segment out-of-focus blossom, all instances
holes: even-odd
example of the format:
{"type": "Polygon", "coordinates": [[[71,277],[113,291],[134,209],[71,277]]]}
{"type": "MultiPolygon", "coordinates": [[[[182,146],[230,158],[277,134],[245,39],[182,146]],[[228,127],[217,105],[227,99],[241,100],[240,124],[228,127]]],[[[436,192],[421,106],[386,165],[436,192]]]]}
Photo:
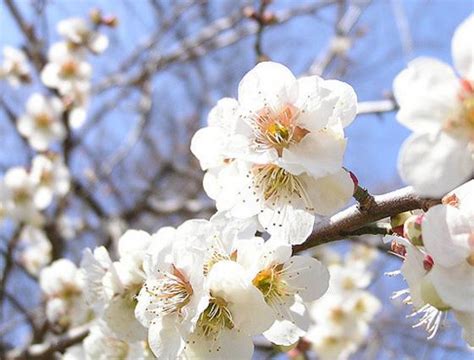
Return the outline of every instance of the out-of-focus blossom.
{"type": "Polygon", "coordinates": [[[58,23],[57,28],[58,33],[66,40],[74,46],[81,46],[87,48],[92,52],[98,54],[102,53],[108,47],[108,38],[104,35],[93,29],[91,24],[88,23],[85,19],[79,18],[70,18],[61,21],[58,23]]]}
{"type": "Polygon", "coordinates": [[[32,161],[31,174],[31,178],[37,185],[37,196],[42,198],[44,202],[49,203],[51,202],[54,196],[62,197],[62,196],[66,195],[70,187],[70,175],[68,170],[59,155],[50,153],[46,155],[41,154],[34,157],[32,161]]]}
{"type": "Polygon", "coordinates": [[[24,246],[20,256],[20,261],[27,270],[32,274],[37,275],[42,268],[51,262],[52,256],[52,245],[43,230],[33,226],[26,226],[20,235],[21,244],[24,246]]]}
{"type": "Polygon", "coordinates": [[[427,196],[440,197],[465,181],[473,175],[474,171],[474,67],[472,34],[474,30],[474,15],[470,15],[457,29],[452,39],[452,56],[458,75],[449,65],[432,58],[419,58],[409,63],[408,68],[402,71],[393,82],[394,94],[400,107],[397,117],[399,121],[414,132],[403,145],[400,151],[398,166],[400,174],[403,180],[414,187],[419,194],[427,196]]]}
{"type": "Polygon", "coordinates": [[[41,223],[43,219],[38,210],[44,209],[50,204],[46,200],[37,194],[37,185],[23,167],[13,167],[8,169],[4,177],[0,182],[0,202],[4,212],[9,217],[21,222],[37,225],[41,223]]]}
{"type": "Polygon", "coordinates": [[[38,93],[34,93],[28,100],[26,106],[26,113],[18,119],[17,126],[20,133],[27,138],[30,145],[36,150],[41,151],[46,151],[53,143],[63,140],[66,134],[65,128],[61,118],[63,110],[63,106],[60,100],[55,97],[48,98],[38,93]]]}
{"type": "Polygon", "coordinates": [[[75,94],[80,94],[87,93],[89,89],[89,84],[92,72],[92,67],[85,59],[83,52],[70,48],[66,42],[58,42],[51,46],[48,53],[48,62],[43,69],[41,73],[41,81],[47,86],[58,90],[61,95],[68,96],[75,94]]]}
{"type": "Polygon", "coordinates": [[[4,78],[8,81],[10,85],[17,88],[20,84],[27,83],[31,81],[30,69],[26,56],[23,51],[6,45],[3,49],[3,61],[0,65],[0,78],[4,78]]]}
{"type": "Polygon", "coordinates": [[[312,344],[312,348],[321,359],[342,360],[347,359],[357,350],[367,337],[369,332],[369,324],[382,307],[379,300],[365,289],[370,284],[371,274],[368,268],[376,257],[361,246],[354,246],[345,257],[345,261],[335,262],[328,266],[330,275],[329,288],[326,294],[311,304],[310,311],[312,323],[304,339],[312,344]]]}
{"type": "Polygon", "coordinates": [[[46,298],[46,314],[49,322],[61,328],[65,328],[77,326],[86,323],[90,318],[90,311],[84,299],[83,292],[83,284],[82,275],[77,267],[70,260],[64,259],[60,259],[55,261],[49,266],[43,269],[40,273],[40,286],[46,298]]]}

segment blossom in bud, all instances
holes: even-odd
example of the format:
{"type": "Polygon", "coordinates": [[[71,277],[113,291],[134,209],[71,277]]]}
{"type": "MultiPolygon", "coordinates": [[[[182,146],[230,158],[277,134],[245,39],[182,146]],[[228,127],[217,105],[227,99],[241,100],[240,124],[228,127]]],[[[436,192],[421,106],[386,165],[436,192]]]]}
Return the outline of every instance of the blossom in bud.
{"type": "Polygon", "coordinates": [[[403,236],[403,230],[405,221],[413,214],[410,212],[404,212],[391,217],[390,216],[390,221],[391,227],[393,232],[399,236],[403,236]]]}
{"type": "Polygon", "coordinates": [[[394,80],[394,95],[400,107],[397,116],[398,121],[413,131],[400,150],[398,165],[400,175],[405,182],[413,186],[416,192],[424,196],[440,197],[471,177],[474,171],[474,67],[474,44],[472,40],[474,29],[474,15],[470,15],[456,30],[452,39],[452,55],[455,69],[436,59],[426,57],[414,59],[394,80]]]}
{"type": "Polygon", "coordinates": [[[418,246],[423,246],[422,231],[422,222],[424,214],[418,215],[413,215],[408,218],[405,222],[403,226],[403,236],[410,241],[413,245],[418,246]]]}

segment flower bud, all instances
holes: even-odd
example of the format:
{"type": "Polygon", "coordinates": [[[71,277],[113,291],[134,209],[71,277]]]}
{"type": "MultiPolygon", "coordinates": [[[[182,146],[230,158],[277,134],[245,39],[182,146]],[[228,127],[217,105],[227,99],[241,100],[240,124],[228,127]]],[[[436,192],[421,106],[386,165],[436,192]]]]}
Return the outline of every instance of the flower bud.
{"type": "Polygon", "coordinates": [[[420,215],[413,215],[408,218],[405,222],[403,228],[403,236],[410,241],[413,245],[418,246],[423,246],[422,233],[422,229],[421,224],[424,217],[424,213],[420,215]]]}
{"type": "Polygon", "coordinates": [[[398,214],[390,218],[390,222],[392,229],[392,231],[396,234],[400,236],[403,236],[403,229],[405,221],[413,214],[410,212],[404,212],[399,214],[398,214]]]}
{"type": "Polygon", "coordinates": [[[100,9],[95,8],[91,10],[89,16],[93,24],[94,23],[96,25],[100,25],[102,21],[102,13],[100,9]]]}
{"type": "Polygon", "coordinates": [[[104,16],[102,19],[102,24],[109,27],[116,27],[118,24],[118,19],[117,17],[112,15],[107,15],[109,16],[104,16]]]}
{"type": "Polygon", "coordinates": [[[432,268],[434,264],[434,262],[433,258],[429,255],[425,255],[425,257],[423,261],[423,266],[425,270],[429,272],[432,268]]]}

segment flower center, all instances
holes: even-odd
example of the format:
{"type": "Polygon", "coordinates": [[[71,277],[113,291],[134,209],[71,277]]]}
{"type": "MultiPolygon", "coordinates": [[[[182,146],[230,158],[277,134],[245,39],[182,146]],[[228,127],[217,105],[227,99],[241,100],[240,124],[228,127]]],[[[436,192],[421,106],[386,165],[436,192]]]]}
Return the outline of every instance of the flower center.
{"type": "Polygon", "coordinates": [[[308,210],[314,209],[313,208],[306,192],[304,184],[300,177],[290,173],[284,169],[272,164],[268,164],[266,165],[256,165],[252,168],[253,178],[252,182],[255,189],[260,190],[264,200],[274,202],[283,199],[289,199],[294,196],[295,196],[303,200],[308,210]]]}
{"type": "Polygon", "coordinates": [[[222,329],[233,329],[235,325],[234,324],[230,310],[228,308],[228,302],[222,298],[218,297],[214,297],[212,294],[207,307],[200,316],[198,320],[197,325],[200,330],[205,337],[211,337],[215,339],[222,329]]]}
{"type": "Polygon", "coordinates": [[[274,111],[273,109],[265,108],[258,112],[253,122],[254,122],[255,143],[257,144],[257,148],[264,149],[273,148],[277,150],[279,156],[282,156],[283,149],[287,148],[292,144],[299,143],[309,131],[296,125],[296,120],[298,112],[294,106],[287,104],[279,111],[274,111]]]}
{"type": "Polygon", "coordinates": [[[13,199],[15,203],[22,204],[26,203],[31,199],[31,195],[27,189],[23,188],[19,188],[19,189],[14,190],[13,195],[13,199]]]}
{"type": "Polygon", "coordinates": [[[183,273],[177,269],[173,264],[170,272],[160,272],[162,276],[157,282],[152,285],[145,283],[145,288],[149,295],[153,296],[155,300],[147,310],[158,316],[162,316],[175,313],[180,314],[183,307],[190,302],[193,291],[190,283],[186,279],[183,273]]]}
{"type": "Polygon", "coordinates": [[[466,79],[461,79],[461,88],[458,95],[459,101],[459,110],[445,123],[445,130],[454,134],[460,137],[467,137],[469,142],[474,143],[474,83],[466,79]]]}
{"type": "Polygon", "coordinates": [[[287,283],[282,279],[282,275],[284,271],[283,264],[277,264],[269,267],[265,269],[260,271],[254,278],[252,282],[255,287],[260,290],[263,295],[266,302],[269,303],[282,300],[286,296],[291,295],[287,283]]]}
{"type": "Polygon", "coordinates": [[[44,129],[44,128],[48,128],[52,122],[52,119],[48,114],[44,113],[39,113],[35,118],[35,122],[37,126],[38,127],[44,129]]]}
{"type": "Polygon", "coordinates": [[[70,60],[63,63],[60,70],[61,76],[65,78],[71,78],[76,76],[78,70],[78,66],[76,62],[72,60],[70,60]]]}

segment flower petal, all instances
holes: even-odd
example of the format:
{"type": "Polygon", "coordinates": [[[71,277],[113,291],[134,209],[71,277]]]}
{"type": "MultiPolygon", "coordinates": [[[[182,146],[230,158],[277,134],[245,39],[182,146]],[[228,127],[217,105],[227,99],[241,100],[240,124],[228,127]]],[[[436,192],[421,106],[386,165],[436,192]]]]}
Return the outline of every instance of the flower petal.
{"type": "Polygon", "coordinates": [[[474,15],[471,14],[468,18],[463,21],[457,28],[452,39],[452,55],[454,64],[458,72],[465,78],[470,79],[474,79],[474,44],[472,40],[472,37],[474,33],[474,15]]]}
{"type": "Polygon", "coordinates": [[[405,182],[414,187],[416,192],[424,196],[441,197],[471,176],[474,169],[474,162],[466,144],[451,137],[443,132],[434,135],[413,133],[405,142],[400,151],[398,162],[398,167],[400,175],[405,182]]]}

